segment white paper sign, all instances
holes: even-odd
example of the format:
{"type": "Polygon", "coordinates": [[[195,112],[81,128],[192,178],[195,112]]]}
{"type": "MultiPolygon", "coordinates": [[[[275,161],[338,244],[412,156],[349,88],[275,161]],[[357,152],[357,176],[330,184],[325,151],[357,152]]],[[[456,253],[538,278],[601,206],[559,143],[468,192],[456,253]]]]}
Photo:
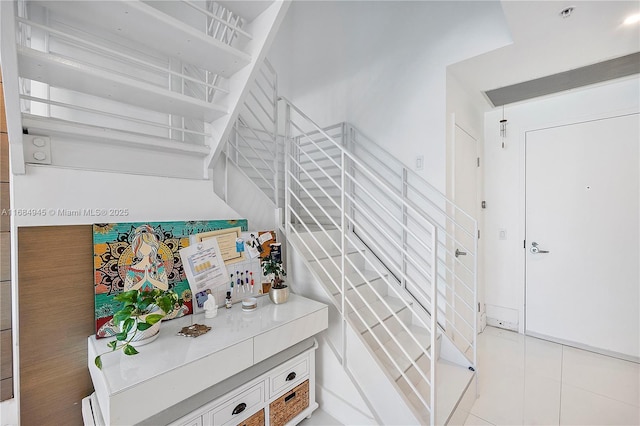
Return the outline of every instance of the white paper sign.
{"type": "Polygon", "coordinates": [[[214,293],[215,288],[227,284],[227,271],[215,237],[198,243],[193,244],[179,251],[185,273],[191,288],[195,301],[194,307],[202,308],[207,299],[207,289],[214,293]]]}

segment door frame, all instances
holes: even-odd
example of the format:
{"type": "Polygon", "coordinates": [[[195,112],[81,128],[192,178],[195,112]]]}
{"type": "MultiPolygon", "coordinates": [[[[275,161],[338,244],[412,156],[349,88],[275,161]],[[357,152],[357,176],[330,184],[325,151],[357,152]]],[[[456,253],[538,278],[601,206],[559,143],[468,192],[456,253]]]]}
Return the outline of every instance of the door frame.
{"type": "Polygon", "coordinates": [[[456,119],[456,112],[450,113],[450,117],[448,163],[449,168],[448,177],[448,199],[455,202],[456,164],[456,128],[460,129],[475,141],[476,149],[476,154],[479,159],[479,165],[475,168],[476,184],[476,196],[475,211],[466,213],[474,215],[476,220],[478,232],[480,232],[481,238],[477,238],[476,269],[476,286],[477,290],[476,303],[480,305],[480,310],[476,309],[476,317],[477,333],[482,332],[486,326],[486,309],[485,307],[483,271],[484,266],[483,257],[482,231],[484,223],[483,212],[481,208],[481,203],[484,198],[484,183],[483,160],[484,149],[483,136],[483,132],[479,132],[479,136],[475,134],[473,127],[456,119]]]}

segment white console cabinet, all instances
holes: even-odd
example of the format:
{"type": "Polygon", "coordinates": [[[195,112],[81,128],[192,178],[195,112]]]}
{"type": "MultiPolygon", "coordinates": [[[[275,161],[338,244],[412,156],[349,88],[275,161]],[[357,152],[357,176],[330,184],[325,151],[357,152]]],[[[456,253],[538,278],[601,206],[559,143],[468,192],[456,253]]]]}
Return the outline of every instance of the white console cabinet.
{"type": "Polygon", "coordinates": [[[203,315],[194,315],[163,322],[159,336],[154,342],[136,348],[141,353],[128,357],[121,352],[102,355],[103,369],[94,366],[94,356],[107,350],[108,339],[89,338],[89,367],[95,390],[91,403],[95,425],[167,424],[178,425],[228,425],[251,421],[250,425],[260,424],[271,425],[270,418],[274,413],[273,407],[294,403],[304,389],[296,390],[308,380],[308,407],[288,422],[294,424],[311,413],[317,406],[315,399],[315,341],[312,337],[328,327],[328,308],[324,304],[293,294],[287,303],[275,305],[266,297],[259,298],[257,310],[250,312],[243,311],[238,303],[231,310],[219,309],[217,317],[206,320],[203,315]],[[211,326],[212,330],[196,339],[176,335],[181,328],[196,323],[211,326]],[[258,418],[262,409],[264,417],[262,424],[258,418]]]}

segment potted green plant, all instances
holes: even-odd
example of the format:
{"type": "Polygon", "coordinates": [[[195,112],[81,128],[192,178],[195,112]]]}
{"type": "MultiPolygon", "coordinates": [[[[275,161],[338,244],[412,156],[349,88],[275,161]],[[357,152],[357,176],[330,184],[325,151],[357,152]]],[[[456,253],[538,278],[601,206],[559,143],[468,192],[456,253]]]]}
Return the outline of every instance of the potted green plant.
{"type": "Polygon", "coordinates": [[[130,290],[114,296],[115,300],[123,303],[123,307],[113,315],[113,324],[121,330],[116,335],[116,339],[106,344],[111,350],[96,356],[94,363],[100,370],[102,366],[101,355],[121,349],[127,355],[134,355],[139,353],[131,343],[141,341],[156,336],[159,331],[160,322],[167,315],[174,311],[177,307],[181,306],[183,302],[173,290],[161,290],[156,288],[151,290],[130,290]]]}
{"type": "Polygon", "coordinates": [[[276,304],[284,303],[287,301],[289,294],[289,290],[287,285],[283,284],[284,280],[281,278],[287,275],[281,261],[269,256],[262,263],[263,272],[265,276],[273,275],[272,285],[269,291],[269,296],[272,302],[276,304]]]}

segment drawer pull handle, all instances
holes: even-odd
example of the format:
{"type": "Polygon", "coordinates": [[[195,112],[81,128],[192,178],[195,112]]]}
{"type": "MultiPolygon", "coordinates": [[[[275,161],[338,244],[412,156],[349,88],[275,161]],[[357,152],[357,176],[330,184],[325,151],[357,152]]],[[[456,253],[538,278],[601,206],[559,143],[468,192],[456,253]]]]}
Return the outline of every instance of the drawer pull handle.
{"type": "Polygon", "coordinates": [[[296,396],[296,394],[294,391],[293,393],[289,395],[286,398],[285,396],[284,402],[287,402],[296,396]]]}
{"type": "Polygon", "coordinates": [[[238,414],[244,411],[246,407],[246,403],[239,403],[234,409],[232,413],[234,415],[238,414]]]}
{"type": "Polygon", "coordinates": [[[287,375],[285,380],[288,381],[294,380],[296,376],[296,373],[294,372],[292,372],[287,375]]]}

